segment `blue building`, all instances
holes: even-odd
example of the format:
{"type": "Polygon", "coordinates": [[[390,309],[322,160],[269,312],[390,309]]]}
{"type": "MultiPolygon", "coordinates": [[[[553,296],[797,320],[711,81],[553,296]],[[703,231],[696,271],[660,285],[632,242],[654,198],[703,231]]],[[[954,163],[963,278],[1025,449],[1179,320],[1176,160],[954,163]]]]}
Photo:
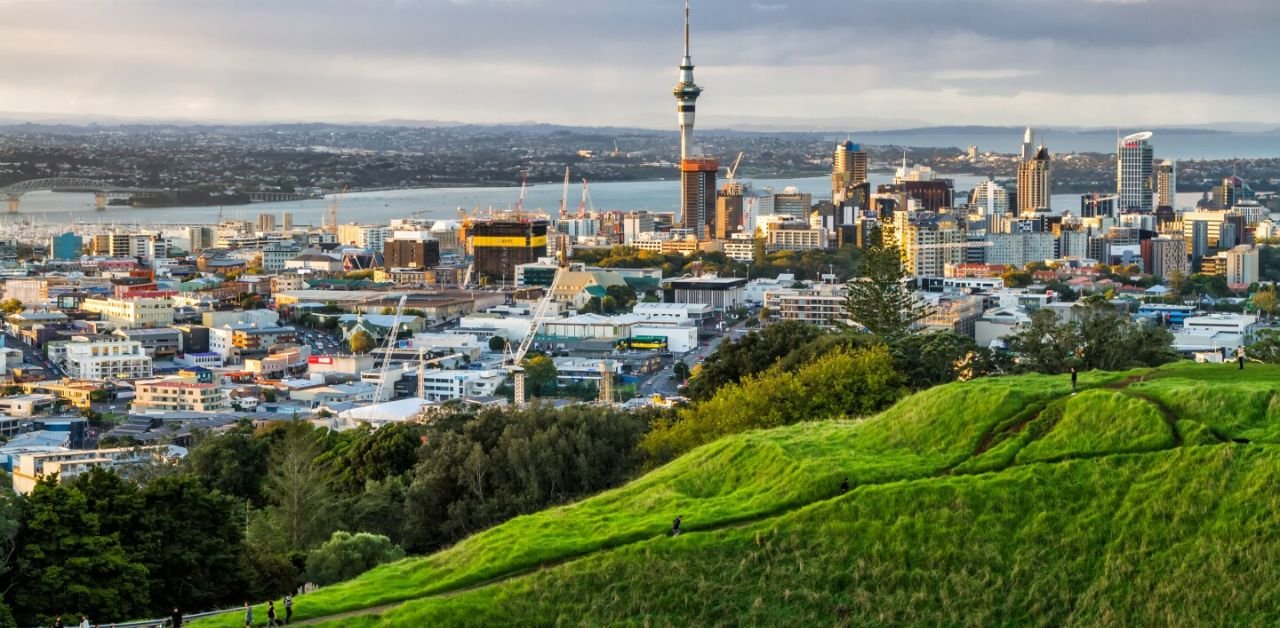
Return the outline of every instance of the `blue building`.
{"type": "Polygon", "coordinates": [[[68,232],[51,238],[50,251],[52,258],[66,260],[77,259],[81,257],[83,249],[83,237],[70,232],[68,232]]]}

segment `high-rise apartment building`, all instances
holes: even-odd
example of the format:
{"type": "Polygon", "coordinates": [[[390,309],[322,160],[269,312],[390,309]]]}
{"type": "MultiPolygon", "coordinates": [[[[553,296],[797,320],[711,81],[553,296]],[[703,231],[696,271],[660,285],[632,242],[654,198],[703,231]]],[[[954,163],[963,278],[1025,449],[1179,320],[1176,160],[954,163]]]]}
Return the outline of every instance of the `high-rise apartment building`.
{"type": "Polygon", "coordinates": [[[1050,175],[1051,165],[1051,158],[1045,146],[1040,146],[1031,159],[1020,164],[1017,175],[1017,196],[1018,214],[1023,217],[1040,213],[1046,213],[1050,209],[1051,189],[1050,175]]]}
{"type": "Polygon", "coordinates": [[[475,273],[494,282],[515,282],[515,266],[534,262],[547,254],[548,222],[541,220],[493,220],[474,223],[471,230],[471,244],[474,251],[475,273]]]}
{"type": "Polygon", "coordinates": [[[943,277],[946,265],[957,265],[964,262],[966,233],[954,216],[929,212],[923,212],[903,223],[899,237],[902,247],[902,258],[905,271],[916,277],[943,277]]]}
{"type": "Polygon", "coordinates": [[[844,203],[849,197],[851,189],[869,180],[868,169],[868,154],[861,150],[861,146],[850,141],[837,145],[833,156],[832,195],[833,203],[838,206],[844,203]]]}
{"type": "Polygon", "coordinates": [[[1219,185],[1214,188],[1214,202],[1216,207],[1223,209],[1229,209],[1235,206],[1235,204],[1244,198],[1244,194],[1245,186],[1243,180],[1238,177],[1233,175],[1223,179],[1219,185]]]}
{"type": "Polygon", "coordinates": [[[742,232],[744,220],[745,194],[744,185],[739,183],[729,183],[724,186],[717,195],[714,225],[715,239],[720,240],[728,240],[735,234],[742,232]]]}
{"type": "Polygon", "coordinates": [[[1172,236],[1165,235],[1141,241],[1140,248],[1144,264],[1144,270],[1153,275],[1167,280],[1176,272],[1181,274],[1183,278],[1190,276],[1190,266],[1185,243],[1182,235],[1172,236]]]}
{"type": "Polygon", "coordinates": [[[1121,211],[1135,211],[1150,213],[1153,208],[1154,177],[1153,164],[1153,149],[1149,141],[1153,134],[1149,132],[1141,132],[1123,138],[1119,143],[1117,149],[1117,192],[1121,211]]]}
{"type": "Polygon", "coordinates": [[[257,223],[257,231],[264,233],[275,231],[276,225],[276,217],[272,214],[266,213],[258,214],[257,223]]]}
{"type": "Polygon", "coordinates": [[[1156,207],[1167,207],[1172,208],[1176,206],[1176,165],[1174,161],[1167,160],[1156,166],[1156,207]]]}
{"type": "Polygon", "coordinates": [[[997,216],[1009,213],[1009,195],[1007,190],[1001,185],[993,180],[989,179],[979,184],[971,191],[968,212],[979,214],[983,216],[997,216]]]}
{"type": "Polygon", "coordinates": [[[205,249],[213,248],[216,236],[216,232],[212,227],[202,226],[194,226],[186,228],[192,253],[199,252],[205,249]]]}
{"type": "Polygon", "coordinates": [[[292,231],[293,227],[293,216],[291,212],[286,212],[282,214],[282,230],[286,232],[292,231]]]}

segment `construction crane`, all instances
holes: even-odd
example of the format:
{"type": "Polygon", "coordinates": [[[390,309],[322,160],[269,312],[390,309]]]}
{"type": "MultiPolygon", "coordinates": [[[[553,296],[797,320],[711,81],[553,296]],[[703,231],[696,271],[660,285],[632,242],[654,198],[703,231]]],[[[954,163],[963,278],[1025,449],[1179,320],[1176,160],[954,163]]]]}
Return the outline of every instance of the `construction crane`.
{"type": "Polygon", "coordinates": [[[745,151],[739,153],[732,167],[727,170],[727,182],[732,183],[735,181],[737,172],[742,159],[745,153],[745,151]]]}
{"type": "Polygon", "coordinates": [[[515,214],[517,218],[522,217],[523,213],[524,203],[526,197],[528,173],[527,171],[522,171],[522,176],[520,192],[515,207],[515,214]]]}
{"type": "Polygon", "coordinates": [[[559,216],[562,221],[568,218],[567,210],[567,200],[570,178],[570,167],[566,165],[561,202],[560,203],[559,216]]]}
{"type": "Polygon", "coordinates": [[[514,391],[514,400],[517,407],[526,405],[525,377],[523,368],[521,364],[525,356],[531,347],[544,318],[549,310],[550,305],[554,300],[554,294],[566,270],[566,260],[561,254],[559,265],[547,290],[532,312],[530,328],[513,354],[504,355],[505,367],[512,374],[514,391]]]}
{"type": "Polygon", "coordinates": [[[398,302],[387,338],[383,353],[383,359],[374,396],[374,403],[381,403],[387,379],[391,353],[395,347],[401,318],[407,299],[407,295],[402,295],[398,302]]]}
{"type": "MultiPolygon", "coordinates": [[[[578,218],[586,218],[588,214],[587,215],[588,204],[591,202],[589,194],[589,186],[587,178],[583,178],[583,188],[582,199],[579,208],[578,218]]],[[[594,208],[592,204],[591,211],[594,212],[594,208]]]]}
{"type": "Polygon", "coordinates": [[[327,229],[336,233],[338,228],[338,211],[341,203],[349,187],[345,183],[340,190],[330,201],[328,211],[328,222],[327,229]]]}

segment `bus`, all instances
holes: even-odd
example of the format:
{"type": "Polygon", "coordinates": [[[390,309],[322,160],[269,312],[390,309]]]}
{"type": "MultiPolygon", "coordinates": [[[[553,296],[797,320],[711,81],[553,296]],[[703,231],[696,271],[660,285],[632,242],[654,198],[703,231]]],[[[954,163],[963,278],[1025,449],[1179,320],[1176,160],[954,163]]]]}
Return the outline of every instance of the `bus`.
{"type": "Polygon", "coordinates": [[[635,336],[630,338],[620,340],[616,343],[616,347],[621,350],[667,350],[667,341],[666,337],[656,336],[635,336]]]}

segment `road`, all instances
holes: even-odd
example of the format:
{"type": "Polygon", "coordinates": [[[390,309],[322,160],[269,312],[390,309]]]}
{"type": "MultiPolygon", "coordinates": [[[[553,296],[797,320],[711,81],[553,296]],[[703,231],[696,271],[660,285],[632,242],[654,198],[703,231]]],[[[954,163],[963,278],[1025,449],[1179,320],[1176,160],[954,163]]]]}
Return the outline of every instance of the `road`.
{"type": "Polygon", "coordinates": [[[745,329],[744,324],[740,322],[728,328],[726,332],[710,340],[706,346],[699,346],[695,350],[683,355],[676,356],[672,362],[637,385],[637,394],[642,397],[657,394],[667,397],[677,396],[679,386],[683,383],[675,379],[674,372],[675,362],[682,361],[692,369],[695,366],[711,354],[727,339],[740,337],[739,330],[745,329]]]}
{"type": "Polygon", "coordinates": [[[61,378],[63,375],[62,369],[46,360],[42,352],[36,350],[20,339],[7,332],[3,332],[4,346],[8,348],[12,348],[21,350],[23,354],[23,361],[25,366],[42,368],[50,373],[53,378],[61,378]]]}

